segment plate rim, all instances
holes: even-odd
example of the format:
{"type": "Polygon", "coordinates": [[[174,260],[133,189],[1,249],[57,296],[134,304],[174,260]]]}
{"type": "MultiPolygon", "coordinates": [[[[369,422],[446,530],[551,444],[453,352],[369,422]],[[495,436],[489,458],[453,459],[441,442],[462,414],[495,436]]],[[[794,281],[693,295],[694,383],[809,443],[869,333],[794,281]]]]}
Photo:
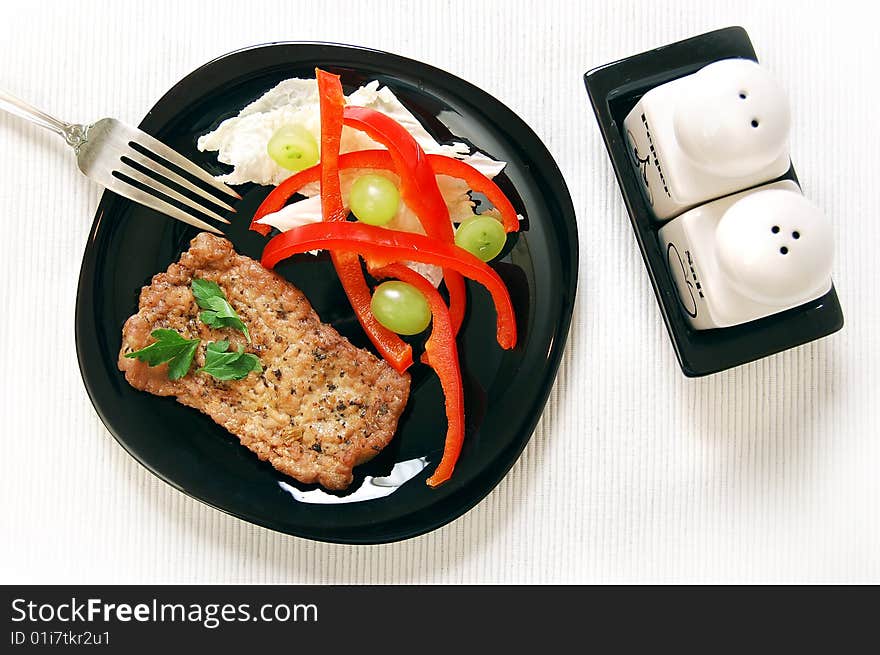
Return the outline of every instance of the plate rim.
{"type": "Polygon", "coordinates": [[[139,457],[113,427],[97,399],[95,390],[89,380],[82,351],[83,311],[81,300],[82,290],[91,278],[86,278],[89,267],[95,264],[97,252],[93,245],[108,207],[115,195],[104,190],[98,202],[82,259],[75,301],[74,334],[79,372],[90,401],[106,430],[132,459],[163,482],[196,501],[228,515],[277,533],[318,542],[348,545],[378,545],[408,540],[434,531],[462,517],[487,498],[509,473],[534,435],[535,429],[543,416],[547,401],[557,381],[559,367],[566,350],[579,284],[579,248],[576,213],[573,201],[562,171],[549,149],[531,127],[515,112],[488,92],[459,76],[421,61],[375,48],[336,42],[308,41],[273,41],[245,46],[215,57],[198,66],[177,81],[155,101],[138,124],[138,128],[151,132],[154,108],[168,101],[190,81],[205,69],[229,58],[255,51],[283,47],[314,46],[343,51],[366,52],[427,73],[439,75],[491,98],[508,113],[519,129],[532,137],[538,146],[539,158],[545,159],[549,165],[546,176],[556,181],[559,193],[554,197],[562,209],[559,223],[565,227],[570,265],[563,273],[570,279],[571,301],[565,304],[555,331],[554,345],[547,360],[547,383],[534,398],[541,411],[533,412],[525,425],[528,436],[517,440],[506,462],[492,476],[478,476],[471,485],[467,500],[434,520],[424,522],[414,529],[397,531],[381,537],[327,537],[310,533],[306,534],[284,529],[258,515],[230,509],[195,494],[139,457]]]}

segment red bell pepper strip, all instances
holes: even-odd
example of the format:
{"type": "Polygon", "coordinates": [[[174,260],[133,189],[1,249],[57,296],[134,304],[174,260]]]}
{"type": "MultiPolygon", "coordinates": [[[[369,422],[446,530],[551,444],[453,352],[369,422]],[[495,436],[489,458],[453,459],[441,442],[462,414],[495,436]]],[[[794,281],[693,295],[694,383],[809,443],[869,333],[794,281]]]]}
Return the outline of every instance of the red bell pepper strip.
{"type": "Polygon", "coordinates": [[[431,154],[426,157],[435,174],[444,175],[463,180],[471,190],[484,194],[501,215],[503,224],[507,233],[519,231],[519,220],[512,204],[505,194],[491,179],[469,164],[461,160],[442,155],[431,154]]]}
{"type": "MultiPolygon", "coordinates": [[[[427,160],[435,174],[442,174],[465,181],[469,188],[484,195],[501,214],[503,223],[507,232],[519,231],[519,222],[515,209],[504,193],[492,180],[464,161],[442,155],[428,154],[427,160]]],[[[289,199],[307,184],[314,183],[320,179],[320,164],[294,174],[285,180],[270,193],[258,208],[252,220],[250,228],[266,236],[272,227],[256,222],[261,218],[282,209],[289,199]]],[[[342,154],[339,158],[339,170],[358,169],[374,169],[395,171],[394,163],[388,150],[363,150],[342,154]]]]}
{"type": "Polygon", "coordinates": [[[465,430],[464,398],[461,374],[455,335],[447,306],[438,292],[429,281],[419,274],[402,264],[392,264],[379,268],[371,268],[370,273],[379,278],[394,278],[410,284],[419,290],[427,299],[433,318],[431,334],[425,344],[425,352],[428,356],[428,363],[438,375],[445,398],[445,411],[447,419],[447,431],[442,459],[434,472],[427,480],[428,486],[435,487],[446,481],[451,477],[463,445],[465,430]]]}
{"type": "Polygon", "coordinates": [[[316,73],[319,95],[321,131],[321,151],[320,170],[322,215],[324,221],[345,221],[347,217],[342,200],[338,166],[343,121],[344,99],[341,83],[338,76],[316,69],[316,73]]]}
{"type": "MultiPolygon", "coordinates": [[[[321,123],[321,158],[320,167],[322,216],[325,222],[344,223],[348,217],[342,201],[338,169],[339,149],[341,139],[344,99],[341,83],[338,76],[316,69],[320,101],[321,123]]],[[[330,253],[340,281],[363,329],[383,357],[396,371],[403,372],[412,364],[412,347],[395,334],[383,326],[377,321],[370,308],[371,295],[365,279],[357,253],[343,249],[330,253]]]]}
{"type": "Polygon", "coordinates": [[[377,227],[355,222],[334,222],[303,225],[280,234],[271,239],[264,249],[261,262],[267,268],[271,269],[281,260],[296,254],[312,250],[321,250],[357,252],[365,258],[369,265],[379,267],[401,261],[414,261],[437,265],[445,269],[451,269],[485,286],[492,296],[497,314],[497,341],[503,349],[512,349],[516,343],[516,321],[511,300],[503,281],[492,268],[462,248],[423,235],[377,227]]]}
{"type": "MultiPolygon", "coordinates": [[[[401,198],[416,214],[428,236],[449,243],[454,243],[454,234],[447,206],[439,190],[435,175],[422,148],[402,125],[388,116],[370,108],[349,106],[344,108],[343,119],[345,125],[361,131],[387,148],[401,182],[401,198]]],[[[457,335],[464,318],[466,303],[466,292],[463,277],[454,270],[443,270],[444,278],[450,297],[449,309],[454,331],[457,335]]]]}
{"type": "Polygon", "coordinates": [[[428,163],[427,156],[409,132],[401,125],[386,115],[370,108],[349,106],[344,108],[343,117],[343,124],[364,132],[372,139],[380,143],[386,147],[394,164],[395,171],[401,177],[401,195],[404,201],[418,216],[428,236],[451,241],[454,235],[447,207],[437,185],[435,174],[428,163]]]}

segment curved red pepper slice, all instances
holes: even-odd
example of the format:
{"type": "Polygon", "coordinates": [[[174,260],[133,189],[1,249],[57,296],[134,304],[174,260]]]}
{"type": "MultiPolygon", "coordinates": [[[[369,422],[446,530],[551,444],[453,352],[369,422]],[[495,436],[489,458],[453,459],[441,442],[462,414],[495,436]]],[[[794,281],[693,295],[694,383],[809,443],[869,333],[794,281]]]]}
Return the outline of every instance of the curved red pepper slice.
{"type": "Polygon", "coordinates": [[[427,156],[409,132],[404,127],[388,116],[370,108],[347,106],[343,112],[343,123],[365,133],[372,139],[382,144],[387,148],[401,181],[401,195],[405,202],[419,217],[427,234],[435,238],[441,238],[448,241],[453,239],[454,235],[446,204],[438,188],[435,175],[428,162],[427,156]]]}
{"type": "MultiPolygon", "coordinates": [[[[388,116],[370,108],[349,106],[344,108],[343,124],[361,131],[387,148],[395,165],[395,171],[401,179],[401,198],[416,214],[428,236],[450,243],[454,243],[454,233],[446,204],[439,190],[435,175],[423,150],[406,128],[388,116]]],[[[463,277],[454,270],[444,270],[444,278],[450,298],[449,310],[454,330],[457,335],[464,318],[466,303],[466,292],[463,277]]]]}
{"type": "Polygon", "coordinates": [[[470,189],[484,195],[501,214],[503,224],[507,233],[519,231],[519,220],[515,209],[510,201],[504,193],[491,179],[469,164],[461,160],[442,155],[431,154],[426,157],[434,173],[438,175],[444,175],[463,180],[470,189]]]}
{"type": "Polygon", "coordinates": [[[464,395],[456,341],[448,309],[441,296],[429,281],[419,274],[402,264],[391,264],[380,268],[371,268],[370,273],[379,278],[394,278],[412,285],[418,289],[427,299],[433,318],[431,334],[425,344],[425,352],[428,356],[428,363],[437,374],[445,396],[445,411],[447,419],[447,431],[442,458],[434,472],[427,480],[428,486],[435,487],[448,480],[452,474],[462,448],[465,432],[464,395]]]}
{"type": "Polygon", "coordinates": [[[263,251],[261,263],[267,268],[272,268],[281,260],[296,254],[313,250],[321,250],[356,252],[365,257],[370,265],[381,267],[388,264],[403,261],[414,261],[436,265],[453,270],[485,286],[492,296],[497,314],[497,341],[503,349],[512,349],[516,343],[516,325],[514,312],[508,291],[498,274],[484,262],[459,247],[423,235],[382,228],[354,222],[334,222],[303,225],[280,234],[271,239],[263,251]]]}
{"type": "MultiPolygon", "coordinates": [[[[322,216],[325,222],[344,223],[348,217],[342,201],[338,169],[338,164],[343,118],[344,97],[341,84],[338,76],[316,69],[320,101],[321,123],[321,156],[320,169],[322,216]]],[[[371,295],[364,276],[357,253],[343,250],[331,251],[331,256],[340,281],[360,323],[373,344],[389,364],[399,372],[405,371],[412,363],[412,348],[398,336],[383,326],[377,321],[370,308],[371,295]]]]}

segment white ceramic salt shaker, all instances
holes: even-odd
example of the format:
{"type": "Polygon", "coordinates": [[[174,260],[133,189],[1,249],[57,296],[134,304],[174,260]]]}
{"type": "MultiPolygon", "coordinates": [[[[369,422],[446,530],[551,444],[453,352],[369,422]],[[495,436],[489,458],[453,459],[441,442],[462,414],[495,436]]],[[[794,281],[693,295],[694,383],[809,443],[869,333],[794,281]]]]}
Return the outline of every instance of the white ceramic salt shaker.
{"type": "Polygon", "coordinates": [[[643,190],[657,219],[669,219],[699,204],[773,180],[785,174],[790,167],[789,144],[790,113],[786,94],[777,82],[756,62],[744,59],[728,59],[713,63],[692,74],[649,90],[625,118],[624,127],[632,162],[643,183],[643,190]]]}
{"type": "Polygon", "coordinates": [[[831,225],[820,209],[804,197],[793,181],[785,180],[726,197],[697,207],[670,221],[659,230],[659,237],[666,253],[667,263],[677,288],[681,306],[691,326],[699,330],[728,327],[751,321],[795,307],[822,296],[830,290],[833,238],[831,225]]]}

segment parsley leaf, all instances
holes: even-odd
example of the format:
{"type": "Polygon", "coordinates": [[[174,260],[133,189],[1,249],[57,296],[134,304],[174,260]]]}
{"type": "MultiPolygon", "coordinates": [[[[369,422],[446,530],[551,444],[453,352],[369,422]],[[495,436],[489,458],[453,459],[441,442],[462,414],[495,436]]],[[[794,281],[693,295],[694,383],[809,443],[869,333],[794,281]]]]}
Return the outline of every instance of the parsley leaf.
{"type": "Polygon", "coordinates": [[[205,365],[197,371],[207,373],[220,380],[239,380],[245,378],[251,372],[261,372],[262,368],[258,357],[249,353],[245,353],[243,347],[239,347],[237,351],[228,352],[229,342],[225,340],[211,343],[207,346],[205,354],[205,365]]]}
{"type": "Polygon", "coordinates": [[[191,282],[191,290],[200,308],[204,310],[199,315],[201,321],[212,328],[221,328],[228,327],[242,331],[250,344],[251,340],[247,326],[237,314],[226,298],[221,288],[213,281],[195,278],[191,282]]]}
{"type": "Polygon", "coordinates": [[[142,349],[126,354],[125,358],[135,358],[146,363],[151,367],[168,362],[168,377],[172,380],[176,380],[186,375],[190,368],[195,353],[200,343],[199,339],[186,339],[176,332],[169,329],[155,329],[151,334],[157,341],[142,349]]]}

